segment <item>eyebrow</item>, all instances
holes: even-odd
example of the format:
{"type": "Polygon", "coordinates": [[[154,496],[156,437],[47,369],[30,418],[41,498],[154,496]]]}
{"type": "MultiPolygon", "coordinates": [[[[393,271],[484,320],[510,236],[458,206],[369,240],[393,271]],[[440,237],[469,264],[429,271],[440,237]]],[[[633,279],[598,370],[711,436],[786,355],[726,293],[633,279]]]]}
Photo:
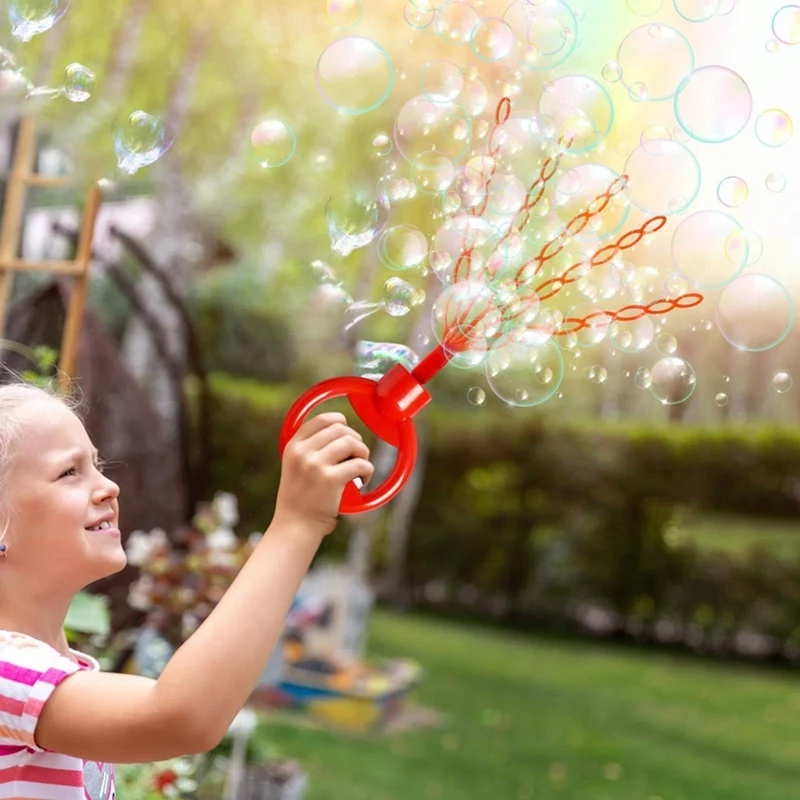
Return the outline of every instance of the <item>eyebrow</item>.
{"type": "MultiPolygon", "coordinates": [[[[79,448],[62,451],[60,454],[67,458],[83,458],[87,452],[79,448]]],[[[90,452],[94,463],[99,462],[99,450],[93,446],[90,452]]]]}

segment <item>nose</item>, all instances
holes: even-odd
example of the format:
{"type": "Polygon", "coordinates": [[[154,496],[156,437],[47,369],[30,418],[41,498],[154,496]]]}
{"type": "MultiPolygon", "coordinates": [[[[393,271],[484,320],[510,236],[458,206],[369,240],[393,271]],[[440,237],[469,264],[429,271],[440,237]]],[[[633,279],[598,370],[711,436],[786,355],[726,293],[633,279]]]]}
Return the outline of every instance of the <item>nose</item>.
{"type": "Polygon", "coordinates": [[[98,484],[93,493],[93,503],[98,504],[111,500],[116,500],[120,493],[120,489],[117,483],[101,473],[98,473],[99,479],[98,484]]]}

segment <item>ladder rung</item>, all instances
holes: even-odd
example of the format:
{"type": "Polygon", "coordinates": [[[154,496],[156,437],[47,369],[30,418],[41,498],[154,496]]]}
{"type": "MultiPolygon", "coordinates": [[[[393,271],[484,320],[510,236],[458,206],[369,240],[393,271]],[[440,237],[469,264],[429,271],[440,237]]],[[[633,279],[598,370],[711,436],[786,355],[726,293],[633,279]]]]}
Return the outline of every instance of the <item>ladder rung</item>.
{"type": "Polygon", "coordinates": [[[50,260],[40,261],[33,261],[14,260],[7,262],[0,262],[0,271],[41,272],[47,272],[55,274],[70,275],[81,275],[85,273],[87,266],[79,262],[50,260]]]}
{"type": "Polygon", "coordinates": [[[61,177],[42,175],[34,173],[26,173],[16,174],[12,172],[11,177],[22,181],[25,185],[35,187],[60,187],[68,184],[68,179],[61,177]]]}

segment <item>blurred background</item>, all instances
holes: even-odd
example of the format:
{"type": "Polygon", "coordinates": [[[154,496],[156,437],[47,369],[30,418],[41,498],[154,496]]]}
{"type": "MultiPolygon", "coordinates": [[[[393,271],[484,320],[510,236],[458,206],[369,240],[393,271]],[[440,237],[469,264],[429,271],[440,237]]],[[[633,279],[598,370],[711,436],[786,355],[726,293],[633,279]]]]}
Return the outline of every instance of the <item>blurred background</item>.
{"type": "MultiPolygon", "coordinates": [[[[800,537],[799,343],[794,321],[800,232],[790,210],[799,207],[796,74],[800,50],[800,6],[739,0],[316,0],[306,3],[204,0],[4,0],[0,58],[0,161],[4,193],[0,257],[4,365],[37,382],[53,382],[66,367],[84,398],[86,426],[122,490],[122,522],[130,566],[77,597],[67,622],[71,641],[113,670],[155,675],[216,604],[270,521],[280,474],[278,431],[293,401],[318,380],[351,373],[377,380],[395,363],[411,368],[461,323],[451,309],[491,308],[493,315],[428,385],[433,400],[415,420],[421,446],[415,470],[400,496],[371,514],[345,517],[321,549],[258,688],[221,747],[206,757],[118,770],[122,798],[178,797],[382,800],[480,798],[592,800],[786,800],[800,784],[800,537]]],[[[366,431],[380,478],[393,465],[396,451],[366,431]]]]}

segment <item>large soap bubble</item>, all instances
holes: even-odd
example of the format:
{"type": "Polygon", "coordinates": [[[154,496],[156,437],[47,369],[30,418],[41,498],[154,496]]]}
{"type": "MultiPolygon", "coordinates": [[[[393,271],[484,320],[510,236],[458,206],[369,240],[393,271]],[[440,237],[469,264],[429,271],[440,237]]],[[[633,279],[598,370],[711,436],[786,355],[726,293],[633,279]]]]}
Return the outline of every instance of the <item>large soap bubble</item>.
{"type": "Polygon", "coordinates": [[[510,27],[514,36],[514,48],[511,56],[519,67],[529,70],[544,70],[551,69],[563,63],[574,51],[577,41],[577,20],[567,4],[559,0],[538,0],[534,3],[524,0],[514,0],[505,11],[504,20],[510,27]]]}
{"type": "Polygon", "coordinates": [[[492,346],[487,355],[484,368],[489,386],[498,397],[509,405],[521,407],[531,407],[540,405],[550,399],[558,390],[562,382],[564,373],[564,363],[562,353],[552,340],[544,344],[529,342],[523,338],[519,340],[500,340],[492,346]]]}
{"type": "Polygon", "coordinates": [[[752,111],[752,98],[749,88],[740,75],[726,67],[714,65],[700,68],[692,72],[681,84],[675,96],[674,105],[675,115],[682,129],[691,137],[701,142],[718,143],[727,141],[738,135],[746,126],[752,111]]]}
{"type": "Polygon", "coordinates": [[[35,36],[51,29],[67,11],[71,0],[9,0],[8,13],[12,35],[18,40],[27,42],[35,36]]]}
{"type": "Polygon", "coordinates": [[[376,109],[389,97],[394,81],[394,68],[388,53],[379,45],[366,37],[350,36],[339,39],[328,46],[321,55],[316,66],[315,76],[318,89],[325,102],[339,112],[351,115],[361,115],[376,109]]]}
{"type": "Polygon", "coordinates": [[[634,87],[644,87],[643,100],[658,101],[673,97],[680,84],[694,68],[694,55],[689,41],[675,28],[661,24],[648,24],[639,27],[630,32],[619,45],[616,62],[621,72],[621,80],[629,91],[634,87]]]}
{"type": "Polygon", "coordinates": [[[118,167],[121,171],[131,175],[143,168],[152,164],[168,151],[172,143],[172,138],[160,119],[144,111],[138,110],[116,122],[113,129],[113,138],[118,167]]]}

